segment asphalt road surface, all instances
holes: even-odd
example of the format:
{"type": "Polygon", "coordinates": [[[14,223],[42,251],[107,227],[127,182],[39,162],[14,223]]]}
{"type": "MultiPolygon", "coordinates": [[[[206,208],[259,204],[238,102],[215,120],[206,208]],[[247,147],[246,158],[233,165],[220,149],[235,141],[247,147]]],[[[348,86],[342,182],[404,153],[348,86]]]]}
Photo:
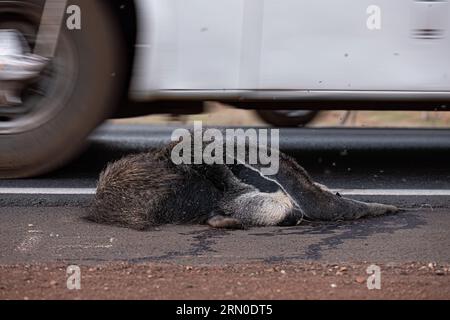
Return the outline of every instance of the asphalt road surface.
{"type": "MultiPolygon", "coordinates": [[[[446,276],[434,282],[442,287],[437,298],[450,298],[449,268],[450,255],[450,130],[316,129],[281,129],[281,149],[295,157],[310,173],[314,179],[349,197],[369,201],[378,201],[398,205],[404,209],[401,213],[383,217],[343,223],[304,223],[298,226],[284,228],[274,227],[232,231],[211,229],[205,226],[163,226],[144,232],[93,224],[82,219],[94,194],[97,176],[107,162],[129,153],[135,153],[153,148],[170,139],[171,128],[143,126],[107,125],[94,134],[86,151],[80,158],[53,174],[33,179],[0,181],[0,265],[8,266],[17,265],[19,269],[32,265],[64,265],[73,264],[91,266],[113,263],[150,264],[171,264],[196,267],[237,265],[250,263],[275,265],[286,264],[302,265],[307,263],[368,264],[418,264],[417,269],[426,267],[446,276]]],[[[27,288],[16,289],[16,295],[3,295],[7,297],[22,297],[27,288]]],[[[9,286],[3,285],[3,293],[10,293],[16,283],[9,286]]],[[[433,292],[434,285],[430,285],[424,292],[433,292]]],[[[0,276],[0,296],[2,298],[2,280],[0,276]]]]}
{"type": "Polygon", "coordinates": [[[90,223],[83,220],[84,209],[76,208],[26,208],[3,208],[0,220],[2,231],[0,235],[0,264],[68,262],[75,264],[95,264],[115,261],[126,262],[152,262],[177,263],[193,265],[210,265],[253,262],[360,262],[364,261],[381,263],[419,261],[424,262],[449,262],[450,240],[448,233],[450,226],[449,212],[445,209],[426,209],[418,211],[408,211],[396,215],[345,223],[305,223],[299,226],[282,228],[276,227],[231,231],[211,229],[205,226],[162,226],[146,232],[141,232],[90,223]]]}

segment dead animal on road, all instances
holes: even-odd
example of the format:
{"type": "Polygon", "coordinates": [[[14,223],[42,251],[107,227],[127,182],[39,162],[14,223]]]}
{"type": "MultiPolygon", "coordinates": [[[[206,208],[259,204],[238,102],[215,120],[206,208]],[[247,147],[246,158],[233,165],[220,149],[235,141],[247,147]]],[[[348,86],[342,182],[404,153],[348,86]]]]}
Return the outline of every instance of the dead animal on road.
{"type": "Polygon", "coordinates": [[[287,226],[299,224],[303,219],[329,221],[352,220],[364,217],[376,216],[398,212],[397,208],[389,205],[361,202],[345,198],[331,192],[325,187],[314,182],[303,168],[293,159],[283,153],[279,154],[279,173],[269,177],[263,175],[258,165],[196,164],[174,164],[171,157],[171,151],[175,146],[175,142],[158,149],[136,155],[129,156],[108,165],[100,176],[94,201],[89,211],[88,219],[96,222],[143,230],[162,224],[207,224],[216,228],[245,228],[257,226],[287,226]]]}

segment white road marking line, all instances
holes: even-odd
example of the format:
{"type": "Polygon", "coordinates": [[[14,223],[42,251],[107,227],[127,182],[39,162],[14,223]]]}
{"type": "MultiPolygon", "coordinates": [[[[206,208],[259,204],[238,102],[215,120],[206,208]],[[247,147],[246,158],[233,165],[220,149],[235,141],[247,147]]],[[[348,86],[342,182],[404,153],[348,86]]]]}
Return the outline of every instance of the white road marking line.
{"type": "MultiPolygon", "coordinates": [[[[334,193],[339,193],[346,196],[450,196],[450,189],[331,189],[330,191],[334,193]]],[[[94,195],[96,192],[96,188],[24,188],[0,188],[0,195],[94,195]]]]}
{"type": "Polygon", "coordinates": [[[0,194],[21,195],[19,194],[28,195],[94,195],[97,189],[93,188],[0,188],[0,194]]]}
{"type": "Polygon", "coordinates": [[[336,189],[331,192],[337,192],[342,195],[349,196],[450,196],[450,190],[444,189],[336,189]]]}

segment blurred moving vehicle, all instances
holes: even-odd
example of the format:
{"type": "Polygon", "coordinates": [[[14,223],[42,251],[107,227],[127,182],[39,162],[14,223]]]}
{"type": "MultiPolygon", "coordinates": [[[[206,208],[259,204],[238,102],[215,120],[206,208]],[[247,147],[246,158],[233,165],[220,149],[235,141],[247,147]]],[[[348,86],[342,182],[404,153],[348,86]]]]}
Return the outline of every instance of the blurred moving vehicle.
{"type": "Polygon", "coordinates": [[[448,1],[384,0],[373,1],[363,0],[325,0],[317,2],[302,0],[109,0],[30,0],[22,1],[0,0],[0,178],[26,177],[47,172],[65,163],[81,150],[88,134],[107,118],[131,116],[155,113],[187,113],[202,112],[203,101],[220,101],[237,107],[255,109],[274,124],[285,125],[286,117],[297,120],[305,116],[289,110],[353,109],[392,109],[447,110],[450,99],[450,43],[449,39],[450,9],[448,1]]]}

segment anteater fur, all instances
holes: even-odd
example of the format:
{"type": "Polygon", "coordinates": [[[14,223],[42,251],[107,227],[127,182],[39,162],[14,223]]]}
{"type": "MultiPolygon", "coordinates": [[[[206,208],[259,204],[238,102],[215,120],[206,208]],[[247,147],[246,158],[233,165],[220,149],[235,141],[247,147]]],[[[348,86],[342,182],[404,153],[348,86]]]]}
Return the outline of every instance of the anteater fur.
{"type": "Polygon", "coordinates": [[[131,155],[108,165],[100,176],[94,202],[89,211],[89,219],[96,222],[143,230],[162,224],[206,224],[218,228],[245,228],[254,226],[297,225],[302,219],[331,221],[344,220],[352,220],[368,216],[375,216],[397,212],[397,207],[372,203],[365,203],[344,198],[337,194],[333,194],[324,186],[314,183],[307,173],[295,160],[280,152],[280,167],[277,175],[269,177],[263,177],[258,166],[200,165],[175,165],[171,159],[171,151],[175,142],[162,148],[138,155],[131,155]],[[236,172],[245,170],[253,172],[261,179],[252,184],[246,183],[236,172]],[[266,183],[273,184],[269,190],[264,190],[266,183]]]}

